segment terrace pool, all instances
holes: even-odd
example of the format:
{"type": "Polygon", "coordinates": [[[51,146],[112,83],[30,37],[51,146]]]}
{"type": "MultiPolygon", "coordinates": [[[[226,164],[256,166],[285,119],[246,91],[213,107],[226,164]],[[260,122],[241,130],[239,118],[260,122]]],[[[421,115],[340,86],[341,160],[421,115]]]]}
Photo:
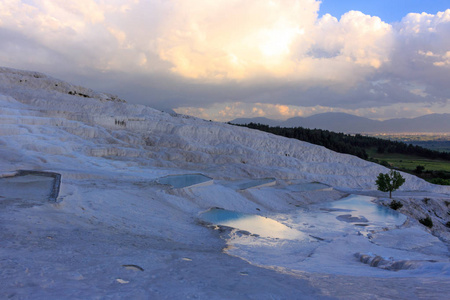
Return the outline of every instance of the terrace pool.
{"type": "Polygon", "coordinates": [[[301,183],[292,185],[287,187],[288,190],[301,192],[314,191],[323,191],[330,190],[334,189],[330,186],[322,183],[314,182],[310,182],[312,183],[301,183]]]}
{"type": "Polygon", "coordinates": [[[258,188],[272,186],[276,184],[276,179],[274,178],[264,178],[262,179],[256,179],[240,183],[238,186],[239,191],[240,190],[244,190],[252,188],[258,188]]]}
{"type": "Polygon", "coordinates": [[[202,174],[184,174],[180,175],[171,175],[167,176],[157,179],[158,184],[164,184],[169,185],[176,189],[180,188],[193,187],[204,186],[209,185],[213,183],[213,179],[209,177],[202,174]]]}
{"type": "Polygon", "coordinates": [[[5,205],[12,204],[23,207],[29,207],[43,204],[45,200],[56,202],[58,197],[61,180],[61,175],[57,173],[51,172],[27,170],[19,170],[14,175],[0,178],[0,207],[5,205]]]}
{"type": "Polygon", "coordinates": [[[227,233],[225,237],[229,247],[225,247],[225,252],[233,256],[239,257],[255,265],[303,272],[357,276],[392,277],[406,277],[427,274],[439,274],[443,276],[449,276],[448,250],[440,240],[417,227],[405,228],[401,226],[406,220],[406,216],[372,202],[375,198],[366,196],[351,195],[343,199],[332,202],[315,204],[286,213],[279,213],[270,218],[261,216],[214,208],[200,214],[200,218],[208,222],[247,231],[252,234],[236,234],[236,232],[227,233]]]}
{"type": "Polygon", "coordinates": [[[335,215],[337,220],[355,224],[356,225],[364,225],[381,228],[382,227],[389,227],[402,225],[406,220],[406,216],[397,212],[397,211],[391,209],[377,204],[373,202],[374,198],[372,197],[357,195],[351,195],[344,199],[326,204],[319,208],[323,211],[329,212],[335,215]]]}
{"type": "Polygon", "coordinates": [[[293,239],[302,239],[306,235],[279,222],[269,218],[251,214],[246,214],[217,208],[213,208],[201,214],[201,219],[214,224],[226,226],[246,231],[259,236],[268,238],[293,239]]]}

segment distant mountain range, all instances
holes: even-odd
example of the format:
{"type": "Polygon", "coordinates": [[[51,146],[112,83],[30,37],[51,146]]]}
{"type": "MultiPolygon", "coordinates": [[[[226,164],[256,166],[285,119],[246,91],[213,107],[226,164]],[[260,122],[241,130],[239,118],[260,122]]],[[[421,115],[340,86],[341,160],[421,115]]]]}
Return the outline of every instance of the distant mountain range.
{"type": "Polygon", "coordinates": [[[382,121],[375,120],[344,113],[323,113],[305,117],[295,117],[282,121],[272,120],[264,117],[250,118],[240,118],[230,121],[230,123],[237,124],[259,123],[271,126],[290,127],[302,127],[306,128],[327,130],[336,132],[351,133],[426,133],[450,133],[450,114],[430,114],[415,118],[407,118],[393,119],[382,121]]]}

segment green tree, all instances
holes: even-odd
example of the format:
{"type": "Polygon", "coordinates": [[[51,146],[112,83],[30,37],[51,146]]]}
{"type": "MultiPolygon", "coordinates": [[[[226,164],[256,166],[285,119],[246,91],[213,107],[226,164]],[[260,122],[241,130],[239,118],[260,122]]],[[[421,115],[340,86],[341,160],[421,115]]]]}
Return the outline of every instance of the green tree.
{"type": "Polygon", "coordinates": [[[389,197],[392,198],[392,192],[398,189],[405,181],[405,180],[401,175],[399,172],[392,170],[390,172],[385,174],[381,173],[379,174],[377,178],[376,183],[378,190],[382,191],[383,192],[389,192],[389,197]]]}
{"type": "Polygon", "coordinates": [[[418,165],[414,171],[414,172],[418,174],[422,174],[422,173],[425,169],[425,167],[420,165],[418,165]]]}

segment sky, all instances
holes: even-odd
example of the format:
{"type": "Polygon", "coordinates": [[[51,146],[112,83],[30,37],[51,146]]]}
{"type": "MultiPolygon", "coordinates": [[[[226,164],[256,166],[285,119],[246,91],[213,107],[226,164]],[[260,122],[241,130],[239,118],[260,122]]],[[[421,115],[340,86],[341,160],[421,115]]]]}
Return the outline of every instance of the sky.
{"type": "Polygon", "coordinates": [[[0,5],[0,66],[37,71],[99,91],[113,93],[131,103],[144,104],[158,109],[191,115],[209,120],[226,121],[241,117],[265,117],[273,119],[283,119],[326,112],[344,112],[379,120],[402,117],[415,117],[431,113],[450,113],[450,1],[382,0],[373,1],[313,0],[89,0],[1,0],[0,5]]]}

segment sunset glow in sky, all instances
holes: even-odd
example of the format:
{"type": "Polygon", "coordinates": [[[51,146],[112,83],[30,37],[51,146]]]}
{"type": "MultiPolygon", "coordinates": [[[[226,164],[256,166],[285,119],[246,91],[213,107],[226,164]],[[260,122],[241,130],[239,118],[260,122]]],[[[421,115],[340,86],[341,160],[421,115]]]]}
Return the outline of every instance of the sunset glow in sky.
{"type": "Polygon", "coordinates": [[[2,0],[0,4],[0,66],[38,71],[101,91],[115,93],[129,102],[145,104],[160,109],[172,109],[177,112],[220,121],[227,121],[239,117],[265,117],[279,119],[332,111],[341,111],[371,118],[413,117],[435,112],[450,113],[450,5],[449,1],[383,0],[348,1],[336,0],[165,0],[82,0],[74,1],[52,0],[2,0]]]}

